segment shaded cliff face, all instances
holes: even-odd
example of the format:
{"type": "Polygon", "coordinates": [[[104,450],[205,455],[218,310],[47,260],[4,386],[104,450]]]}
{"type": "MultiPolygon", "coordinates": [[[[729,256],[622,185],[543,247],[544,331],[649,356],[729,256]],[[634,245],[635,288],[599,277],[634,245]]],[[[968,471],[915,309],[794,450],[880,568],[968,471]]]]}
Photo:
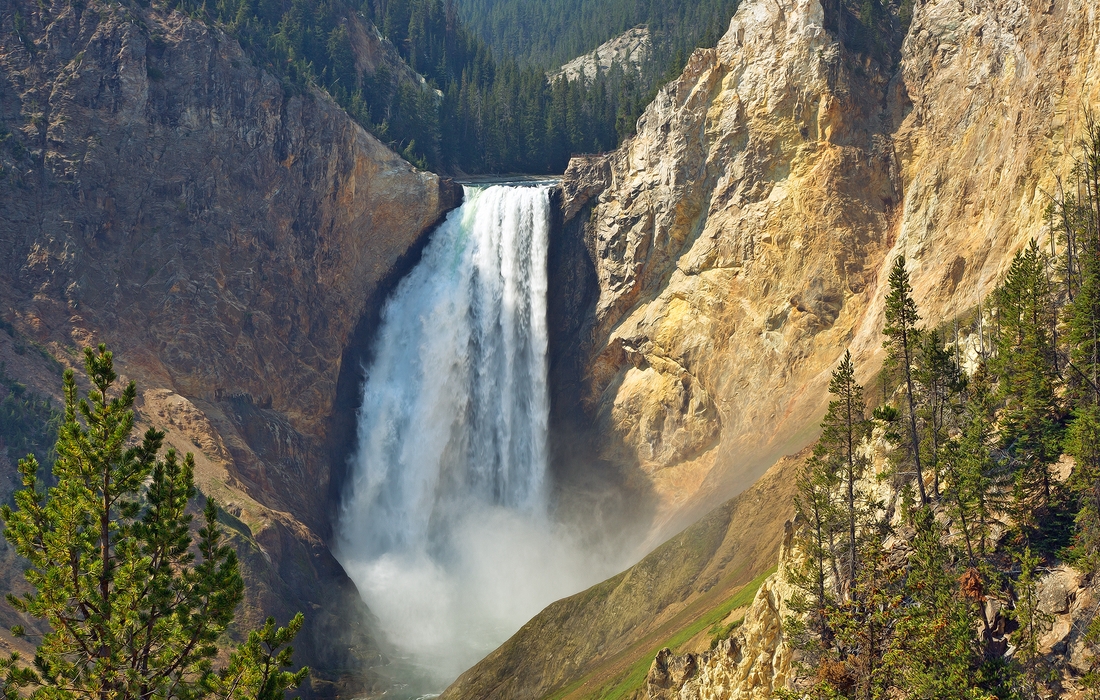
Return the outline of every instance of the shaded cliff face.
{"type": "MultiPolygon", "coordinates": [[[[1066,147],[1079,130],[1084,107],[1096,103],[1100,80],[1097,9],[1082,0],[1031,3],[1003,0],[917,3],[904,42],[896,16],[867,35],[844,4],[811,0],[744,3],[715,50],[696,50],[682,76],[661,91],[640,120],[637,136],[607,158],[611,176],[594,187],[591,175],[565,187],[584,192],[604,186],[585,229],[594,250],[600,293],[586,367],[587,407],[602,437],[599,452],[629,476],[648,483],[659,501],[658,531],[666,533],[709,505],[748,486],[778,455],[802,448],[815,434],[829,373],[846,347],[853,347],[862,376],[870,376],[881,360],[882,299],[887,267],[898,252],[907,255],[921,314],[936,325],[976,305],[1027,239],[1045,235],[1043,212],[1057,177],[1071,166],[1066,147]]],[[[576,210],[584,197],[566,201],[566,211],[576,210]]]]}
{"type": "Polygon", "coordinates": [[[0,313],[24,338],[72,365],[81,346],[106,341],[118,355],[123,375],[139,381],[141,419],[168,429],[171,445],[198,453],[200,486],[236,517],[249,590],[248,617],[303,610],[312,621],[301,646],[304,660],[323,669],[366,667],[379,653],[368,641],[369,616],[322,540],[328,531],[331,427],[343,357],[371,298],[377,305],[406,253],[461,195],[457,187],[411,167],[368,134],[321,93],[292,94],[273,76],[255,67],[234,40],[179,13],[111,3],[17,2],[0,9],[0,128],[0,313]],[[346,639],[335,630],[351,627],[346,639]]]}

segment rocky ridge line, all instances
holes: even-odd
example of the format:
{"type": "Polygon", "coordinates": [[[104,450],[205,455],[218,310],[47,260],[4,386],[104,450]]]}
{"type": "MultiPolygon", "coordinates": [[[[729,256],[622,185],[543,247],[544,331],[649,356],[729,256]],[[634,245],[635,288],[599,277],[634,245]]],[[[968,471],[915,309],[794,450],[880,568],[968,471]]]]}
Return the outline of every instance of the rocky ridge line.
{"type": "Polygon", "coordinates": [[[650,57],[652,52],[652,40],[648,27],[642,25],[631,29],[624,33],[605,42],[591,52],[575,58],[549,74],[551,80],[564,77],[571,82],[583,78],[587,81],[592,81],[599,73],[607,73],[616,65],[625,72],[638,72],[650,57]]]}

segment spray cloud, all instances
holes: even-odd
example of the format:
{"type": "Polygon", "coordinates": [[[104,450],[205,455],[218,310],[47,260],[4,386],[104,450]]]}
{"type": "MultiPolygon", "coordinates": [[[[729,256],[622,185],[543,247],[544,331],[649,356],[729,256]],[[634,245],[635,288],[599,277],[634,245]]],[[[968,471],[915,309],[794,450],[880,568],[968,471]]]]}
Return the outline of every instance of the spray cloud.
{"type": "Polygon", "coordinates": [[[401,282],[385,308],[373,362],[368,369],[358,423],[358,441],[338,534],[337,555],[390,638],[429,689],[442,687],[508,637],[549,602],[582,589],[611,573],[611,567],[579,544],[580,539],[548,516],[546,475],[549,402],[547,386],[546,265],[550,209],[548,188],[495,186],[483,190],[467,188],[465,203],[436,231],[417,267],[401,282]]]}

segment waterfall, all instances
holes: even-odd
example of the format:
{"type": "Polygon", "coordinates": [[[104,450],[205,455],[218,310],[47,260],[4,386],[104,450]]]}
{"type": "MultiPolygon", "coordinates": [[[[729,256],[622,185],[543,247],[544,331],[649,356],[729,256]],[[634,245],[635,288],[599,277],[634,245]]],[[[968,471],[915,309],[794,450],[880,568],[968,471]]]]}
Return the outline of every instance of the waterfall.
{"type": "Polygon", "coordinates": [[[465,203],[438,228],[415,268],[399,285],[384,309],[372,363],[367,369],[358,424],[358,441],[338,530],[337,555],[394,644],[439,687],[490,651],[545,605],[590,583],[595,570],[547,516],[546,472],[549,401],[547,387],[546,262],[550,214],[548,188],[495,186],[484,189],[467,188],[465,203]]]}

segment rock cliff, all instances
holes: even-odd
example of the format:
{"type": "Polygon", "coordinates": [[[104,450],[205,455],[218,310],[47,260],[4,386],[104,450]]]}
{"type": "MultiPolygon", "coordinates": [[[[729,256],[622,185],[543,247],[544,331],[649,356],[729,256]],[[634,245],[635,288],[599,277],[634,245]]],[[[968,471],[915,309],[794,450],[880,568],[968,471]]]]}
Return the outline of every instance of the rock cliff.
{"type": "Polygon", "coordinates": [[[826,27],[851,18],[829,18],[816,0],[744,3],[716,48],[694,52],[680,78],[661,90],[639,121],[637,135],[609,157],[610,177],[586,225],[600,285],[588,367],[587,404],[602,436],[601,454],[632,477],[650,483],[662,507],[662,518],[675,520],[703,493],[726,495],[751,483],[778,455],[805,442],[820,399],[814,388],[864,319],[873,299],[878,268],[890,247],[891,225],[901,198],[889,136],[897,117],[887,110],[892,66],[847,50],[826,27]]]}
{"type": "MultiPolygon", "coordinates": [[[[399,159],[318,91],[296,91],[254,64],[231,37],[177,12],[130,3],[13,1],[0,10],[0,248],[0,316],[13,326],[17,343],[41,348],[67,366],[78,361],[80,347],[103,341],[117,352],[123,375],[139,382],[141,420],[167,429],[170,444],[198,455],[200,489],[219,498],[235,521],[249,592],[245,623],[271,611],[284,617],[301,608],[309,621],[300,641],[300,660],[318,668],[317,678],[364,690],[372,682],[364,675],[381,653],[369,636],[370,616],[325,545],[334,505],[330,498],[331,456],[337,431],[338,384],[354,384],[359,362],[356,343],[369,333],[369,316],[429,229],[462,195],[458,188],[399,159]]],[[[58,392],[59,380],[28,372],[22,379],[41,392],[58,392]]],[[[10,374],[28,366],[7,343],[0,346],[10,374]]]]}
{"type": "Polygon", "coordinates": [[[599,288],[591,333],[577,340],[588,344],[585,404],[600,437],[599,454],[654,490],[666,534],[706,507],[748,486],[776,457],[806,445],[814,432],[828,373],[846,347],[851,347],[864,377],[878,369],[884,271],[898,253],[906,254],[922,316],[937,324],[978,305],[1025,240],[1046,236],[1043,213],[1059,177],[1071,166],[1070,149],[1086,109],[1100,98],[1100,23],[1095,6],[1085,0],[930,0],[914,3],[908,29],[894,8],[870,27],[842,2],[747,0],[714,50],[696,50],[680,78],[663,88],[639,121],[637,135],[606,158],[606,175],[590,164],[565,182],[567,215],[602,187],[585,227],[599,288]]]}
{"type": "MultiPolygon", "coordinates": [[[[572,324],[584,374],[576,393],[587,443],[599,462],[613,465],[623,482],[654,497],[653,542],[660,541],[717,502],[748,487],[781,454],[795,453],[813,440],[824,406],[828,376],[847,347],[852,350],[864,383],[881,364],[882,301],[888,266],[904,252],[922,317],[935,325],[972,310],[999,280],[1017,250],[1034,236],[1047,240],[1044,212],[1060,178],[1072,167],[1072,148],[1087,108],[1100,106],[1100,11],[1088,0],[931,0],[885,6],[882,16],[862,18],[858,6],[836,0],[745,0],[716,48],[695,51],[681,76],[661,90],[639,121],[637,135],[612,154],[573,161],[563,183],[563,231],[579,230],[587,252],[595,301],[585,321],[572,324]]],[[[555,691],[569,697],[596,697],[607,679],[624,679],[623,659],[642,656],[649,628],[625,628],[615,621],[623,609],[603,589],[625,586],[638,568],[551,607],[449,689],[446,698],[539,697],[555,691]]],[[[693,527],[656,550],[675,567],[704,535],[693,527]]],[[[651,587],[642,607],[656,619],[672,598],[651,587]]],[[[667,637],[704,618],[698,608],[663,629],[667,637]]],[[[788,496],[772,490],[762,509],[790,508],[788,496]]],[[[758,572],[774,562],[743,559],[758,572]]],[[[750,653],[727,645],[726,656],[750,653]]],[[[730,527],[758,527],[747,519],[730,527]]]]}
{"type": "Polygon", "coordinates": [[[608,73],[615,64],[625,72],[638,72],[650,57],[652,50],[652,41],[649,29],[645,26],[639,26],[609,40],[590,52],[570,61],[551,74],[552,79],[564,76],[567,80],[574,81],[580,78],[590,81],[600,73],[608,73]]]}

